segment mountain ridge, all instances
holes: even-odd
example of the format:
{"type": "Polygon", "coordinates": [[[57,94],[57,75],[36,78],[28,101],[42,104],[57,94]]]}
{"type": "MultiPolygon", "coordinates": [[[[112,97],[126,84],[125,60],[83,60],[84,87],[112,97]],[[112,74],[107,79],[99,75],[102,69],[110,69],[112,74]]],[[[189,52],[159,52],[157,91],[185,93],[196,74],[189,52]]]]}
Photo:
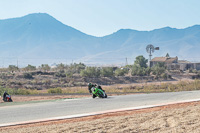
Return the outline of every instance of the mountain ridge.
{"type": "MultiPolygon", "coordinates": [[[[109,35],[101,37],[92,36],[82,32],[70,26],[64,24],[56,19],[50,15],[46,13],[34,13],[22,17],[5,19],[0,21],[0,57],[5,58],[3,57],[28,58],[37,58],[36,64],[40,64],[45,63],[41,58],[48,58],[53,60],[50,62],[45,62],[52,64],[56,62],[55,58],[60,58],[64,60],[59,62],[64,62],[68,63],[72,61],[66,61],[69,60],[73,60],[79,62],[84,62],[90,64],[120,63],[124,63],[124,60],[119,60],[122,58],[131,58],[131,63],[135,57],[139,55],[143,55],[148,59],[148,55],[145,50],[146,46],[151,43],[155,46],[160,47],[160,50],[155,52],[153,56],[164,56],[167,52],[172,56],[177,56],[183,59],[190,59],[186,57],[199,57],[198,47],[200,49],[200,25],[196,25],[181,29],[166,27],[149,31],[141,31],[130,29],[121,29],[109,35]],[[113,56],[113,60],[106,60],[113,56]]],[[[2,62],[0,58],[0,63],[2,62]]]]}

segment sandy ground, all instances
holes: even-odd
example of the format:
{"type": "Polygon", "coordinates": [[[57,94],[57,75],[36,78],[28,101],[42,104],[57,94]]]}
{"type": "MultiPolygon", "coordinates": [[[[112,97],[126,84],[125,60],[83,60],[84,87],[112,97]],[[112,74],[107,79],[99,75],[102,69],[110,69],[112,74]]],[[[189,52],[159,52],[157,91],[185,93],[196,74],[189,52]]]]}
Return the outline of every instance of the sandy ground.
{"type": "Polygon", "coordinates": [[[41,133],[45,132],[52,133],[60,133],[64,132],[71,133],[75,132],[92,133],[96,132],[97,133],[102,133],[106,132],[111,133],[119,133],[134,132],[132,133],[141,132],[156,132],[154,133],[161,132],[168,133],[175,132],[186,133],[184,132],[192,133],[190,132],[196,133],[200,133],[200,102],[193,102],[189,103],[176,104],[165,106],[146,109],[113,113],[94,116],[80,118],[63,120],[32,124],[9,127],[0,128],[0,132],[13,133],[41,133]]]}

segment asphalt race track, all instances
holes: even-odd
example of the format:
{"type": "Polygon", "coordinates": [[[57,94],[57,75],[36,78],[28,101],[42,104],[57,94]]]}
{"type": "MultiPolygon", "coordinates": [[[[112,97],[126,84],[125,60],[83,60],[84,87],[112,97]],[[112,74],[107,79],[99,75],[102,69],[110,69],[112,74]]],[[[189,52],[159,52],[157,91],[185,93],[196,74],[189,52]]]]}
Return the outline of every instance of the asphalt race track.
{"type": "Polygon", "coordinates": [[[123,108],[138,107],[142,106],[155,105],[167,103],[184,101],[187,100],[200,99],[200,91],[186,91],[184,92],[177,92],[163,93],[141,94],[118,96],[111,96],[106,99],[102,99],[98,98],[94,99],[91,98],[75,99],[70,100],[70,99],[59,100],[51,102],[47,102],[35,103],[19,105],[7,106],[0,107],[0,125],[10,123],[18,123],[26,121],[31,121],[35,120],[51,118],[56,117],[67,116],[72,115],[89,113],[103,111],[119,109],[123,108]]]}

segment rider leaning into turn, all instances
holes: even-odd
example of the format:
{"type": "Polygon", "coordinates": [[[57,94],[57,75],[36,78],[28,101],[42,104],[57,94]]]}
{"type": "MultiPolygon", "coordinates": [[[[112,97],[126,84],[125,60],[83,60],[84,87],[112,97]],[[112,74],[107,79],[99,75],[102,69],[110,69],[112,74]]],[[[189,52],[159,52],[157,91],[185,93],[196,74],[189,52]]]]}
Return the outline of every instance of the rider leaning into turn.
{"type": "MultiPolygon", "coordinates": [[[[88,89],[90,94],[92,94],[91,88],[94,87],[95,87],[102,90],[103,91],[104,91],[101,86],[96,84],[88,83],[88,89]]],[[[91,97],[95,98],[97,96],[93,94],[93,96],[91,97]]]]}
{"type": "Polygon", "coordinates": [[[6,99],[6,95],[10,95],[5,91],[4,90],[3,99],[4,101],[6,99]]]}

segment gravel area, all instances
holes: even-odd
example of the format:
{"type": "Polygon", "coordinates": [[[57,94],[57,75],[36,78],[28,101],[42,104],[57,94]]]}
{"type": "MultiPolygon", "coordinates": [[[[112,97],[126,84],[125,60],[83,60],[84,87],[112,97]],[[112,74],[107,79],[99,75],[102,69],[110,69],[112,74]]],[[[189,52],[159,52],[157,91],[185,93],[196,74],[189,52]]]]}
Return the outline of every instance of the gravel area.
{"type": "Polygon", "coordinates": [[[40,123],[8,127],[4,127],[0,128],[0,132],[15,133],[39,133],[44,132],[55,133],[70,132],[68,133],[79,132],[89,132],[94,133],[94,132],[98,133],[109,132],[121,133],[128,132],[156,132],[154,133],[161,132],[167,133],[172,132],[176,132],[180,133],[191,132],[196,133],[200,132],[200,102],[191,102],[189,103],[184,103],[165,106],[146,109],[137,110],[111,113],[100,115],[80,118],[70,119],[40,123]]]}

